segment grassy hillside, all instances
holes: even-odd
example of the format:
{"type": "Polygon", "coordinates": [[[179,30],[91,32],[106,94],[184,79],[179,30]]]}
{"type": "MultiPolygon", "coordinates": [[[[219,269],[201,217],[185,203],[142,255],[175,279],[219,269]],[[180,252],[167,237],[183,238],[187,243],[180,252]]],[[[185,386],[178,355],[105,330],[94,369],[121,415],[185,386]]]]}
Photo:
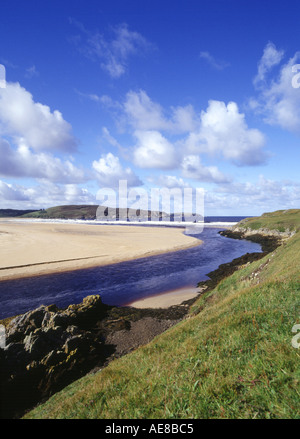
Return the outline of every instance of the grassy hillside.
{"type": "MultiPolygon", "coordinates": [[[[65,205],[63,206],[57,206],[46,209],[42,209],[37,211],[32,211],[21,216],[27,218],[54,219],[79,219],[92,220],[96,219],[96,216],[98,205],[65,205]]],[[[162,212],[138,210],[139,212],[137,216],[141,215],[146,220],[151,213],[153,215],[153,219],[157,219],[161,216],[167,215],[162,212]]],[[[136,216],[137,210],[128,208],[123,209],[116,208],[116,214],[119,218],[119,212],[123,219],[125,215],[129,215],[136,216]]],[[[102,209],[105,210],[105,207],[102,209]]],[[[110,218],[113,219],[114,217],[110,218]]]]}
{"type": "Polygon", "coordinates": [[[0,218],[15,217],[19,217],[26,214],[30,214],[36,211],[32,210],[26,210],[8,209],[0,209],[0,218]]]}
{"type": "MultiPolygon", "coordinates": [[[[300,231],[283,245],[262,259],[245,266],[220,282],[216,288],[201,296],[192,308],[190,317],[156,338],[152,342],[130,354],[112,362],[109,366],[94,375],[83,377],[52,397],[44,404],[27,414],[26,418],[187,418],[300,418],[299,371],[299,349],[292,347],[292,327],[300,321],[300,266],[300,231]]],[[[292,226],[298,230],[300,225],[300,211],[297,211],[292,226]]],[[[263,225],[270,221],[270,216],[266,215],[259,219],[263,225]]],[[[278,219],[284,221],[284,214],[276,213],[278,219]]]]}
{"type": "Polygon", "coordinates": [[[265,213],[260,217],[252,217],[241,221],[238,225],[239,227],[248,228],[255,230],[261,228],[265,228],[271,230],[276,230],[280,232],[298,230],[299,230],[300,226],[299,221],[300,213],[300,209],[292,209],[288,210],[281,210],[269,213],[265,213]]]}
{"type": "Polygon", "coordinates": [[[40,210],[23,215],[23,217],[27,218],[62,219],[96,219],[96,211],[98,206],[94,205],[66,205],[64,206],[58,206],[40,210]]]}

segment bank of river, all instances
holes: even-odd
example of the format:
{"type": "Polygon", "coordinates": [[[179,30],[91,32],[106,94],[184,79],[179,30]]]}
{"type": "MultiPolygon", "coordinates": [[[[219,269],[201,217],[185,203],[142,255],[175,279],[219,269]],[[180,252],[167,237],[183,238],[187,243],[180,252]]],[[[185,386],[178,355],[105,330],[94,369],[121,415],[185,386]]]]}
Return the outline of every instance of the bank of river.
{"type": "Polygon", "coordinates": [[[71,304],[80,303],[84,297],[94,294],[100,294],[104,304],[123,306],[135,301],[183,288],[195,288],[199,282],[209,279],[206,274],[216,269],[219,265],[233,260],[246,253],[261,252],[261,245],[250,241],[230,239],[222,236],[217,232],[223,229],[205,227],[202,233],[196,236],[203,241],[203,245],[194,247],[188,249],[106,266],[73,271],[16,280],[0,281],[0,319],[23,313],[36,308],[41,305],[48,305],[54,303],[59,307],[65,307],[71,304]]]}

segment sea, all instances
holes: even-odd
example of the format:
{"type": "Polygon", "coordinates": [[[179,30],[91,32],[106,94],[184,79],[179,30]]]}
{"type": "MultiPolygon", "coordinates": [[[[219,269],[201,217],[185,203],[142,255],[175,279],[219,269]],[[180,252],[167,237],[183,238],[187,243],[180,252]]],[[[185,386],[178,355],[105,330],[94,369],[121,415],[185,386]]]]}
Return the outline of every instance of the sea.
{"type": "MultiPolygon", "coordinates": [[[[198,282],[209,279],[208,273],[218,268],[219,265],[228,262],[246,253],[260,252],[261,248],[259,244],[246,240],[237,240],[224,237],[218,233],[239,221],[245,217],[225,217],[211,216],[205,218],[203,230],[193,236],[203,241],[202,245],[183,250],[133,260],[110,265],[21,279],[6,280],[0,282],[0,319],[20,314],[44,305],[55,304],[59,307],[64,308],[71,304],[80,303],[84,297],[94,294],[100,294],[103,302],[108,305],[125,306],[135,301],[181,288],[195,288],[198,282]]],[[[83,221],[96,227],[95,222],[83,221]]],[[[64,220],[55,220],[54,222],[68,222],[64,220]]]]}

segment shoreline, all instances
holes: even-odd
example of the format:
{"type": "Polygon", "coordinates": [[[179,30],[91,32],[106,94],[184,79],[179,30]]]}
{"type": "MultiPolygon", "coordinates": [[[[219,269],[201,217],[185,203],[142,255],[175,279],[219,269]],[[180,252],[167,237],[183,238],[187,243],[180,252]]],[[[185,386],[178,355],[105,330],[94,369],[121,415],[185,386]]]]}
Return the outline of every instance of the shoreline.
{"type": "MultiPolygon", "coordinates": [[[[83,333],[76,338],[90,334],[89,330],[100,332],[96,339],[104,339],[102,354],[98,357],[93,349],[88,348],[90,341],[84,344],[84,350],[88,349],[89,354],[84,353],[81,364],[85,364],[85,370],[81,370],[81,366],[75,356],[72,365],[71,376],[66,375],[61,362],[51,368],[55,368],[56,374],[51,373],[52,381],[48,380],[49,375],[46,368],[45,375],[34,374],[34,366],[29,373],[28,389],[34,387],[44,391],[39,395],[35,395],[35,399],[22,406],[15,406],[16,400],[11,401],[11,407],[8,403],[7,410],[10,418],[19,418],[38,404],[45,401],[54,393],[62,389],[75,380],[87,374],[92,374],[104,368],[113,360],[129,353],[133,350],[149,342],[155,337],[177,323],[201,312],[202,307],[195,310],[191,308],[197,300],[198,296],[208,293],[215,288],[220,281],[231,274],[245,264],[260,259],[270,252],[270,246],[268,250],[252,254],[248,253],[228,263],[222,264],[215,270],[207,274],[211,278],[197,284],[201,289],[200,294],[179,304],[170,306],[166,308],[136,308],[131,306],[123,307],[117,307],[105,305],[100,302],[104,312],[98,315],[97,303],[93,304],[95,296],[89,296],[84,299],[82,304],[72,305],[65,309],[60,310],[54,305],[47,307],[42,307],[19,316],[20,322],[24,321],[31,323],[31,316],[38,317],[37,313],[41,312],[60,313],[64,316],[69,315],[73,320],[75,314],[82,311],[88,312],[88,325],[84,324],[82,328],[83,333]],[[90,321],[90,314],[96,318],[95,311],[97,315],[96,321],[90,321]],[[47,388],[39,385],[46,379],[47,388]],[[91,308],[83,306],[90,302],[91,308]],[[24,320],[25,314],[29,317],[24,320]],[[113,345],[114,349],[110,350],[113,345]]],[[[14,337],[14,331],[21,335],[18,323],[14,324],[9,318],[5,323],[1,321],[6,327],[10,326],[12,333],[10,337],[14,337]]],[[[18,380],[9,383],[7,390],[7,401],[10,395],[19,389],[18,380]]],[[[82,352],[76,348],[76,355],[81,359],[82,352]]],[[[272,251],[281,244],[277,240],[277,247],[272,241],[272,251]]],[[[268,238],[262,237],[264,243],[270,242],[268,238]]],[[[14,352],[12,343],[12,355],[14,352]]],[[[34,325],[32,331],[36,330],[34,325]]],[[[44,358],[48,359],[49,354],[44,358]]]]}
{"type": "MultiPolygon", "coordinates": [[[[144,258],[166,253],[171,253],[201,245],[202,241],[196,238],[192,238],[194,242],[187,244],[173,247],[173,248],[161,251],[144,251],[141,255],[137,256],[136,255],[126,259],[122,258],[118,258],[109,262],[105,262],[97,260],[94,256],[64,261],[42,262],[30,265],[27,264],[23,267],[0,268],[0,286],[2,281],[47,275],[64,272],[68,272],[91,268],[98,266],[114,265],[122,262],[144,258]],[[71,262],[80,263],[80,266],[64,267],[63,262],[69,263],[71,262]],[[2,273],[9,270],[14,270],[15,274],[3,275],[2,273]],[[16,271],[22,270],[24,267],[28,272],[21,275],[16,271]],[[41,268],[45,264],[47,268],[46,272],[41,272],[41,268]],[[27,270],[32,268],[33,272],[27,270]],[[38,268],[38,273],[35,268],[38,268]]],[[[207,288],[209,284],[214,283],[216,278],[219,280],[219,274],[228,268],[236,265],[237,260],[234,260],[229,263],[220,265],[218,269],[213,272],[207,274],[214,275],[214,282],[212,279],[200,282],[195,286],[187,286],[176,289],[165,291],[126,303],[121,306],[141,309],[151,308],[156,309],[162,308],[165,309],[174,306],[179,306],[187,301],[194,300],[207,288]]],[[[258,254],[250,254],[246,261],[258,259],[267,252],[271,251],[278,246],[278,237],[264,236],[260,234],[246,238],[243,234],[232,233],[230,229],[218,231],[218,233],[224,236],[237,239],[247,239],[261,244],[262,248],[262,253],[258,254]]],[[[246,255],[241,257],[245,262],[246,255]]],[[[184,235],[185,239],[191,237],[184,235]]],[[[0,233],[1,231],[1,219],[0,221],[0,233]]],[[[113,225],[114,228],[119,226],[113,225]]],[[[155,230],[159,229],[155,226],[155,230]]],[[[134,231],[135,226],[132,226],[134,231]]],[[[81,225],[76,227],[82,227],[81,225]]]]}
{"type": "Polygon", "coordinates": [[[151,308],[154,309],[161,308],[165,309],[175,305],[180,306],[184,302],[195,299],[201,294],[204,289],[203,287],[190,287],[182,287],[177,289],[164,292],[150,296],[130,302],[123,306],[130,307],[141,309],[151,308]]]}
{"type": "Polygon", "coordinates": [[[0,239],[2,250],[0,257],[0,281],[32,277],[116,264],[122,262],[178,251],[201,245],[202,241],[197,238],[184,234],[181,227],[143,227],[132,225],[128,228],[124,225],[100,225],[96,228],[91,228],[90,224],[58,223],[38,223],[14,221],[0,221],[0,239]]]}
{"type": "Polygon", "coordinates": [[[90,263],[86,263],[81,266],[67,267],[57,266],[54,264],[60,264],[79,261],[87,261],[87,259],[96,259],[102,256],[71,259],[63,261],[44,262],[33,264],[29,264],[22,266],[18,266],[6,268],[0,268],[0,286],[2,281],[5,281],[36,277],[47,275],[70,272],[91,268],[115,265],[124,262],[137,260],[154,256],[176,252],[202,245],[202,241],[198,240],[199,242],[197,243],[175,247],[169,250],[147,252],[143,254],[124,259],[124,258],[116,259],[108,262],[96,261],[90,263]],[[6,274],[2,275],[2,272],[21,269],[41,266],[46,265],[50,266],[52,264],[56,266],[51,267],[47,267],[47,269],[40,272],[25,273],[6,274]]]}

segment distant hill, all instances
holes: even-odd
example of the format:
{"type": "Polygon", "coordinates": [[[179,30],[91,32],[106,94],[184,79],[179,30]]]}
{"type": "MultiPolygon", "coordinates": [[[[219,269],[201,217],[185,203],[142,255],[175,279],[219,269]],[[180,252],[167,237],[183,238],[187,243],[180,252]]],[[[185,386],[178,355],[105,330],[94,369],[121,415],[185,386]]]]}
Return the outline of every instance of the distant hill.
{"type": "Polygon", "coordinates": [[[101,220],[113,220],[130,218],[131,220],[138,219],[145,221],[151,218],[155,220],[170,218],[167,214],[163,212],[135,209],[109,209],[105,206],[101,207],[97,205],[62,205],[34,211],[35,210],[20,210],[4,209],[0,210],[0,217],[19,217],[26,218],[49,219],[71,219],[94,220],[96,219],[101,220]]]}
{"type": "Polygon", "coordinates": [[[30,214],[36,211],[32,210],[26,210],[8,209],[0,209],[0,218],[7,217],[18,217],[26,214],[30,214]]]}
{"type": "MultiPolygon", "coordinates": [[[[25,218],[48,219],[67,219],[96,220],[104,221],[108,220],[113,221],[119,219],[123,221],[127,219],[133,221],[146,221],[150,220],[158,221],[162,220],[167,221],[179,220],[174,218],[174,214],[167,214],[166,212],[126,208],[109,209],[108,207],[95,205],[63,205],[37,210],[26,210],[4,209],[0,210],[0,217],[16,217],[25,218]]],[[[185,214],[185,220],[196,222],[198,216],[191,214],[185,214]]]]}
{"type": "Polygon", "coordinates": [[[28,218],[54,219],[81,219],[92,220],[96,218],[97,205],[65,205],[61,206],[57,206],[46,209],[42,209],[37,211],[30,212],[23,215],[21,217],[28,218]]]}

